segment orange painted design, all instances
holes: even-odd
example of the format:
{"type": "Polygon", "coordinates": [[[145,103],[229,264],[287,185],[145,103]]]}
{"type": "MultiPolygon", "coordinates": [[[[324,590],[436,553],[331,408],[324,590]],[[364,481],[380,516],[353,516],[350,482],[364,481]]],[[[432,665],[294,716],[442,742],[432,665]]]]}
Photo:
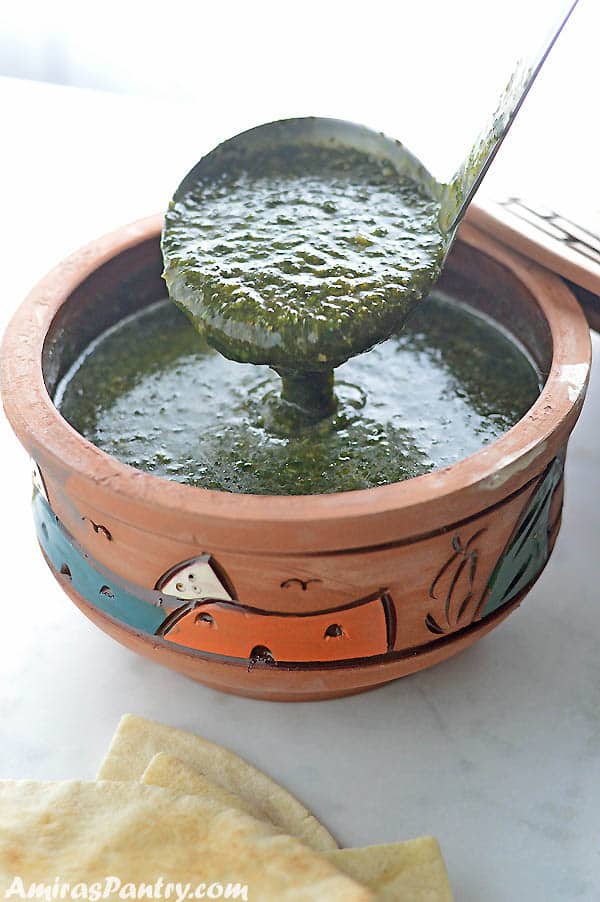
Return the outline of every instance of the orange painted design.
{"type": "Polygon", "coordinates": [[[167,624],[163,634],[164,638],[178,645],[202,651],[240,658],[250,658],[254,647],[264,646],[277,662],[296,662],[331,661],[369,657],[386,653],[388,649],[388,630],[383,601],[378,597],[353,606],[304,616],[285,615],[262,612],[223,602],[201,602],[195,606],[184,608],[180,617],[171,625],[167,624]]]}

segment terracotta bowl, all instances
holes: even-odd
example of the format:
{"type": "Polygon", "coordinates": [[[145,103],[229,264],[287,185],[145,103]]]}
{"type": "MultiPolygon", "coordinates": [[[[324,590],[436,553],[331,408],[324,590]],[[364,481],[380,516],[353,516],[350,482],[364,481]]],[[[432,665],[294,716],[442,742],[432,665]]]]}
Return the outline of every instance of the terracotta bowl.
{"type": "Polygon", "coordinates": [[[90,444],[68,425],[50,400],[58,381],[88,342],[120,318],[164,296],[159,245],[159,217],[126,227],[82,249],[53,271],[31,293],[9,324],[2,353],[2,387],[5,410],[14,430],[36,464],[34,510],[39,540],[50,568],[70,598],[97,625],[133,650],[215,688],[277,701],[319,699],[357,692],[435,664],[471,645],[500,622],[518,605],[546,565],[560,525],[566,445],[582,406],[590,363],[589,331],[579,306],[561,280],[465,224],[442,277],[444,288],[498,320],[526,346],[547,379],[539,399],[517,425],[497,441],[453,466],[398,484],[354,492],[305,497],[243,496],[186,486],[131,469],[90,444]]]}

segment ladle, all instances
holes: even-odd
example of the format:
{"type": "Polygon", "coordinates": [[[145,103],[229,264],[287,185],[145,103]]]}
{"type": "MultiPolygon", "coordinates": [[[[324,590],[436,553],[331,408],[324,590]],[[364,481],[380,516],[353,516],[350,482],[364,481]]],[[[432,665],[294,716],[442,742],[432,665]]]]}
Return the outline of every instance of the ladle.
{"type": "MultiPolygon", "coordinates": [[[[570,3],[538,50],[519,62],[490,121],[482,131],[454,176],[448,183],[439,182],[404,145],[366,127],[339,120],[313,117],[282,120],[255,127],[222,143],[205,156],[191,169],[174,193],[163,233],[163,254],[165,261],[165,277],[170,295],[190,316],[197,327],[205,329],[208,341],[227,356],[246,362],[271,365],[281,375],[283,384],[282,397],[312,419],[319,419],[334,411],[333,368],[352,355],[362,352],[401,328],[414,303],[431,289],[456,235],[457,228],[557,37],[577,3],[570,3]],[[279,341],[276,330],[270,333],[271,323],[248,324],[250,338],[240,341],[240,322],[221,310],[215,315],[206,299],[215,273],[195,273],[193,279],[173,248],[176,244],[169,232],[173,223],[185,216],[185,199],[198,184],[215,183],[232,171],[243,171],[244,161],[263,152],[273,153],[302,145],[351,149],[390,164],[401,179],[406,178],[417,184],[422,194],[438,206],[436,235],[439,246],[439,264],[418,274],[418,283],[411,295],[385,298],[389,309],[374,314],[362,297],[359,302],[348,296],[343,341],[337,349],[332,341],[335,326],[311,326],[310,321],[291,335],[294,365],[290,366],[284,351],[290,347],[290,335],[286,333],[286,345],[279,341]]],[[[415,279],[415,274],[407,271],[406,278],[415,279]]]]}

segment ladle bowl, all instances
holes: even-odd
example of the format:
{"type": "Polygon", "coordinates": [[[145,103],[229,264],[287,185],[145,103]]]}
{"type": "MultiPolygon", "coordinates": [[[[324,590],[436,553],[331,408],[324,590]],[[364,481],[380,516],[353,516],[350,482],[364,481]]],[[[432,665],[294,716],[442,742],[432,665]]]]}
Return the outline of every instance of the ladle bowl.
{"type": "Polygon", "coordinates": [[[282,378],[282,398],[307,419],[318,420],[335,412],[334,368],[401,330],[414,305],[428,294],[438,276],[456,229],[446,233],[438,225],[445,189],[400,142],[360,125],[336,119],[309,117],[269,122],[231,137],[204,156],[185,177],[173,195],[163,229],[162,248],[168,292],[212,346],[233,360],[270,365],[282,378]],[[357,155],[370,178],[379,179],[377,195],[367,181],[352,182],[357,155]],[[269,182],[270,161],[275,161],[277,177],[269,182]],[[333,210],[325,210],[324,198],[334,197],[333,210]],[[346,154],[351,152],[352,166],[345,172],[346,154]],[[330,191],[318,190],[323,177],[330,191]],[[356,198],[356,183],[366,190],[356,198]],[[251,202],[263,204],[257,213],[251,202]]]}

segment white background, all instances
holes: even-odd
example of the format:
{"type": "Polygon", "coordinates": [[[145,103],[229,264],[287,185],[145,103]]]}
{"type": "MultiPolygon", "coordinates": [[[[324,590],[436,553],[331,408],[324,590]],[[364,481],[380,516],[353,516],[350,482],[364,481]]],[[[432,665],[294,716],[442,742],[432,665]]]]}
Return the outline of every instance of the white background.
{"type": "MultiPolygon", "coordinates": [[[[3,578],[0,654],[0,774],[7,777],[92,778],[120,714],[130,710],[199,732],[238,751],[300,795],[346,844],[378,842],[433,832],[441,841],[458,901],[467,902],[556,902],[600,899],[600,853],[597,839],[600,804],[600,683],[597,549],[600,532],[598,446],[599,372],[571,446],[564,527],[551,564],[518,613],[467,653],[434,669],[365,696],[328,703],[289,706],[247,701],[221,695],[155,666],[119,647],[87,622],[62,595],[36,549],[29,509],[29,464],[4,419],[0,417],[0,550],[3,578]]],[[[123,222],[161,209],[184,172],[216,139],[273,116],[315,111],[362,120],[435,152],[438,115],[468,131],[460,93],[451,86],[455,57],[484,28],[493,37],[492,18],[527,5],[472,3],[470,14],[457,15],[455,4],[272,4],[270,22],[287,35],[285,43],[265,57],[264,4],[224,4],[210,13],[227,26],[208,28],[200,11],[191,25],[182,4],[170,3],[156,12],[135,4],[15,4],[0,41],[0,65],[40,63],[53,57],[65,61],[64,79],[122,91],[124,96],[0,79],[3,138],[0,148],[1,327],[34,281],[68,251],[123,222]],[[431,25],[433,9],[446,17],[435,38],[445,49],[444,63],[428,86],[439,102],[434,117],[420,98],[425,71],[402,63],[423,58],[424,44],[406,35],[401,19],[415,8],[431,25]],[[320,35],[322,22],[339,23],[342,16],[361,16],[362,47],[336,47],[346,66],[331,65],[320,35]],[[391,67],[383,48],[394,51],[394,78],[370,80],[375,66],[391,67]],[[173,20],[182,23],[181,51],[168,50],[173,20]],[[281,86],[295,82],[298,90],[288,95],[281,86]],[[394,9],[394,23],[380,11],[394,9]]],[[[486,186],[547,193],[559,187],[570,204],[597,204],[598,3],[582,1],[494,167],[486,186]]],[[[469,87],[474,97],[485,80],[484,55],[475,39],[479,62],[472,65],[469,87]]]]}
{"type": "MultiPolygon", "coordinates": [[[[518,57],[534,51],[569,0],[394,0],[305,0],[300,5],[269,1],[207,3],[176,0],[163,4],[108,0],[94,5],[73,0],[22,0],[6,6],[0,37],[0,74],[133,94],[165,100],[171,106],[182,100],[192,104],[212,143],[260,122],[296,115],[333,116],[367,124],[405,142],[442,179],[448,178],[494,107],[518,57]]],[[[585,118],[595,119],[591,80],[599,75],[597,40],[600,29],[600,10],[596,0],[582,0],[556,52],[551,74],[547,75],[545,114],[547,135],[540,134],[539,153],[545,139],[556,132],[556,116],[569,132],[585,110],[585,118]]],[[[172,110],[159,125],[162,140],[185,141],[189,122],[172,110]]]]}

